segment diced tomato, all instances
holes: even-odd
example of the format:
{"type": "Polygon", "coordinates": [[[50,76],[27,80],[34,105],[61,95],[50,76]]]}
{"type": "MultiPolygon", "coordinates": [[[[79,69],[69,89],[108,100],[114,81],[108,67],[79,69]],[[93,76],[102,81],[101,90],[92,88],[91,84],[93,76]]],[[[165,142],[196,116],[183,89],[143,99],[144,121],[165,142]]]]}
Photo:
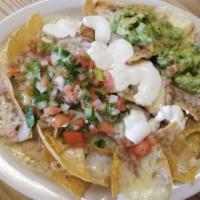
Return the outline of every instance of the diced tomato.
{"type": "Polygon", "coordinates": [[[121,111],[125,110],[125,103],[123,99],[119,97],[118,98],[116,106],[119,111],[121,111]]]}
{"type": "Polygon", "coordinates": [[[131,154],[132,152],[136,157],[141,158],[149,154],[152,150],[152,146],[153,146],[151,142],[152,141],[150,141],[147,139],[144,140],[138,144],[136,145],[132,145],[134,146],[130,147],[131,154]]]}
{"type": "Polygon", "coordinates": [[[50,107],[44,108],[44,115],[46,116],[50,116],[58,114],[61,112],[61,109],[57,107],[53,106],[48,106],[50,107]]]}
{"type": "Polygon", "coordinates": [[[80,62],[81,58],[82,57],[78,54],[79,55],[74,55],[71,59],[71,60],[76,62],[80,62]]]}
{"type": "Polygon", "coordinates": [[[15,75],[21,72],[20,66],[15,64],[14,64],[10,66],[9,71],[9,75],[15,75]]]}
{"type": "Polygon", "coordinates": [[[101,123],[100,124],[98,128],[99,131],[107,134],[110,135],[113,133],[113,128],[112,124],[106,121],[105,121],[101,123]]]}
{"type": "Polygon", "coordinates": [[[90,97],[93,98],[91,99],[95,101],[96,100],[100,98],[94,93],[90,93],[90,97]]]}
{"type": "Polygon", "coordinates": [[[81,81],[85,80],[85,75],[83,74],[79,74],[78,77],[79,81],[83,82],[81,81]]]}
{"type": "Polygon", "coordinates": [[[73,86],[69,85],[65,85],[64,87],[65,99],[68,101],[72,102],[76,100],[75,95],[73,90],[73,86]]]}
{"type": "Polygon", "coordinates": [[[96,80],[94,77],[91,81],[95,86],[99,85],[100,81],[96,80]]]}
{"type": "Polygon", "coordinates": [[[47,86],[48,84],[48,80],[49,82],[47,75],[45,75],[41,78],[41,82],[40,80],[42,86],[47,86]]]}
{"type": "Polygon", "coordinates": [[[30,52],[35,55],[37,52],[37,48],[34,46],[30,46],[29,48],[29,52],[30,52]]]}
{"type": "Polygon", "coordinates": [[[71,120],[73,116],[71,115],[67,115],[67,116],[62,114],[58,114],[58,116],[57,114],[53,120],[51,125],[55,128],[57,128],[67,125],[71,120]]]}
{"type": "Polygon", "coordinates": [[[65,143],[78,147],[82,147],[84,144],[84,138],[83,133],[77,131],[73,131],[67,130],[64,132],[64,137],[65,143]]]}
{"type": "Polygon", "coordinates": [[[95,134],[98,133],[98,129],[92,124],[90,124],[89,129],[91,134],[95,134]]]}
{"type": "Polygon", "coordinates": [[[75,126],[76,130],[79,130],[84,127],[85,121],[82,117],[77,117],[79,118],[75,117],[74,117],[71,122],[71,124],[75,126]]]}
{"type": "Polygon", "coordinates": [[[108,91],[113,91],[114,87],[114,82],[112,77],[110,73],[111,72],[106,71],[105,70],[103,74],[104,78],[104,88],[108,91]]]}
{"type": "Polygon", "coordinates": [[[87,68],[90,69],[94,68],[94,66],[95,66],[93,61],[87,58],[81,58],[81,61],[80,62],[82,66],[87,68]]]}

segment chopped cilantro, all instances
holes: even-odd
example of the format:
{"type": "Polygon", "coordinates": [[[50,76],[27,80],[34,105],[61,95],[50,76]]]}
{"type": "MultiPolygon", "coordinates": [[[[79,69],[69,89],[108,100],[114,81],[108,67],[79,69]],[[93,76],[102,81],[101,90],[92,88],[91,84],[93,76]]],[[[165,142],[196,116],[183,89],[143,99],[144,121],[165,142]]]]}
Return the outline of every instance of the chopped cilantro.
{"type": "Polygon", "coordinates": [[[74,131],[75,131],[75,127],[71,124],[70,123],[67,127],[69,130],[74,131]]]}
{"type": "Polygon", "coordinates": [[[46,51],[50,46],[48,43],[41,43],[43,44],[39,44],[37,48],[37,51],[40,53],[42,53],[46,51]]]}
{"type": "Polygon", "coordinates": [[[100,139],[95,140],[94,143],[96,147],[101,148],[105,148],[106,147],[106,143],[105,140],[104,140],[100,138],[100,139]]]}
{"type": "Polygon", "coordinates": [[[85,108],[84,110],[86,118],[88,121],[88,122],[92,122],[96,121],[96,116],[95,118],[94,110],[91,108],[85,108]]]}
{"type": "Polygon", "coordinates": [[[73,83],[73,79],[69,77],[68,78],[64,80],[64,84],[67,85],[71,85],[73,83]]]}
{"type": "Polygon", "coordinates": [[[61,61],[64,62],[68,61],[70,56],[70,52],[67,50],[61,47],[55,46],[52,48],[52,52],[56,53],[57,55],[58,53],[58,57],[59,56],[61,61]]]}
{"type": "Polygon", "coordinates": [[[85,102],[89,102],[91,99],[91,97],[89,96],[90,95],[85,93],[82,97],[82,100],[85,102]]]}
{"type": "Polygon", "coordinates": [[[112,116],[112,109],[115,107],[116,103],[112,102],[111,102],[107,104],[105,110],[104,111],[104,115],[107,116],[112,116]]]}
{"type": "Polygon", "coordinates": [[[43,101],[49,101],[49,96],[48,92],[45,92],[41,94],[35,87],[34,92],[35,103],[37,103],[43,101]]]}
{"type": "Polygon", "coordinates": [[[39,63],[40,62],[35,60],[29,63],[26,63],[25,66],[25,68],[29,71],[34,75],[36,75],[40,72],[42,65],[39,63]]]}
{"type": "Polygon", "coordinates": [[[90,83],[90,81],[88,80],[84,80],[83,82],[82,80],[81,87],[82,88],[87,88],[87,87],[90,83]]]}
{"type": "Polygon", "coordinates": [[[33,128],[35,124],[35,119],[32,109],[32,107],[28,106],[26,109],[25,113],[26,117],[26,123],[27,121],[28,128],[33,128]]]}
{"type": "Polygon", "coordinates": [[[85,124],[83,128],[82,127],[81,132],[85,133],[89,133],[89,129],[88,124],[85,124]]]}

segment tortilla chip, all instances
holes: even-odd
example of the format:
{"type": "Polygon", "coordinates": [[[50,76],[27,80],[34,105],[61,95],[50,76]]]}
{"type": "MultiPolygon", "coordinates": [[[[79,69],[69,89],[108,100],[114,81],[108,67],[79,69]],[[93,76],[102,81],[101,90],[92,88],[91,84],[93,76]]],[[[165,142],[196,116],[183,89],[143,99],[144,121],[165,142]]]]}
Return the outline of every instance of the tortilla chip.
{"type": "Polygon", "coordinates": [[[195,132],[200,132],[200,122],[194,121],[194,120],[190,118],[190,119],[187,120],[186,126],[184,132],[183,130],[183,134],[185,137],[186,138],[193,134],[197,133],[195,132]]]}
{"type": "Polygon", "coordinates": [[[188,145],[186,141],[183,133],[179,127],[177,123],[173,123],[168,125],[168,126],[164,128],[159,130],[155,135],[156,139],[159,141],[168,160],[172,175],[173,180],[175,181],[182,182],[192,182],[195,180],[195,176],[197,172],[197,167],[195,164],[195,155],[191,150],[188,145]]]}
{"type": "Polygon", "coordinates": [[[95,40],[95,31],[94,30],[83,25],[80,27],[80,35],[84,37],[89,41],[91,42],[95,40]]]}
{"type": "Polygon", "coordinates": [[[29,30],[31,35],[36,35],[41,30],[45,23],[44,20],[39,11],[38,11],[32,16],[31,16],[27,23],[27,27],[29,30]]]}
{"type": "Polygon", "coordinates": [[[118,157],[116,151],[113,156],[112,168],[111,173],[111,189],[112,195],[113,197],[118,196],[116,195],[120,193],[119,177],[119,169],[122,163],[122,162],[118,157]]]}
{"type": "Polygon", "coordinates": [[[94,0],[85,0],[85,3],[83,9],[83,16],[95,15],[93,14],[95,14],[95,7],[94,0]]]}
{"type": "Polygon", "coordinates": [[[74,177],[70,176],[63,168],[57,165],[55,160],[51,154],[49,152],[44,146],[42,142],[38,136],[36,132],[35,134],[35,138],[26,142],[20,144],[14,143],[11,144],[11,150],[14,155],[22,162],[31,169],[44,176],[48,177],[58,184],[74,194],[78,197],[80,197],[83,195],[90,185],[91,184],[74,177]]]}
{"type": "Polygon", "coordinates": [[[153,56],[152,52],[147,49],[139,47],[134,47],[134,56],[127,61],[127,64],[130,65],[131,65],[138,61],[142,59],[148,59],[152,57],[153,56]]]}
{"type": "Polygon", "coordinates": [[[81,197],[89,187],[90,185],[90,183],[85,182],[75,177],[71,176],[65,175],[63,171],[55,171],[53,174],[53,179],[61,185],[75,194],[76,196],[81,197]]]}
{"type": "Polygon", "coordinates": [[[188,145],[191,150],[195,155],[196,160],[197,159],[200,159],[200,132],[195,132],[197,133],[194,133],[188,137],[186,139],[188,145]]]}
{"type": "Polygon", "coordinates": [[[34,37],[41,29],[44,24],[44,21],[39,12],[38,12],[32,16],[29,20],[26,27],[19,28],[17,31],[12,34],[7,43],[7,59],[8,63],[12,63],[16,61],[17,57],[21,54],[28,45],[34,38],[34,37]]]}
{"type": "Polygon", "coordinates": [[[101,9],[108,10],[113,11],[113,12],[121,8],[130,7],[131,7],[136,11],[138,12],[151,11],[155,9],[155,6],[142,4],[135,4],[121,3],[117,3],[114,1],[102,1],[100,0],[95,2],[95,10],[97,14],[99,9],[103,10],[101,9]]]}
{"type": "Polygon", "coordinates": [[[75,176],[85,181],[91,182],[91,177],[87,168],[86,162],[84,149],[82,148],[73,148],[66,145],[62,143],[61,139],[57,138],[54,138],[51,131],[45,128],[41,129],[40,125],[38,123],[37,128],[37,129],[42,140],[48,150],[59,163],[60,163],[63,168],[67,170],[70,174],[75,176]]]}
{"type": "Polygon", "coordinates": [[[25,27],[23,27],[19,29],[9,38],[7,45],[7,58],[9,62],[10,63],[15,62],[16,58],[23,52],[24,48],[28,46],[29,42],[31,41],[31,37],[29,33],[29,30],[25,27]]]}
{"type": "Polygon", "coordinates": [[[183,138],[179,138],[177,137],[171,147],[168,147],[164,148],[164,151],[168,160],[172,175],[173,181],[183,182],[194,182],[195,178],[198,168],[196,165],[195,159],[195,155],[194,154],[189,147],[187,143],[183,138]]]}
{"type": "Polygon", "coordinates": [[[113,162],[112,185],[112,192],[116,197],[116,194],[123,199],[132,200],[136,200],[141,199],[145,200],[152,199],[160,199],[167,200],[170,198],[172,187],[172,183],[170,171],[167,160],[160,146],[156,144],[150,154],[138,161],[138,165],[136,169],[132,169],[132,165],[129,163],[121,160],[115,156],[113,162]],[[155,193],[154,191],[158,191],[155,193]]]}

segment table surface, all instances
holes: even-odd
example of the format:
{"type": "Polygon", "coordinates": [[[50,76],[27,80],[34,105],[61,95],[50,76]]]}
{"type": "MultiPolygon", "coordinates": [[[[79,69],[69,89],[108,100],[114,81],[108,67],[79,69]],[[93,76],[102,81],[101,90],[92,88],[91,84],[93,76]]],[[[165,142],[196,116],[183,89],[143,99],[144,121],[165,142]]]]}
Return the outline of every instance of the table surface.
{"type": "MultiPolygon", "coordinates": [[[[1,19],[15,11],[23,7],[35,2],[40,1],[38,0],[0,0],[0,19],[1,19]]],[[[14,190],[1,181],[0,182],[0,200],[27,200],[29,199],[25,197],[14,190]]],[[[198,16],[200,16],[200,11],[199,0],[168,0],[169,2],[177,5],[186,9],[187,10],[189,10],[198,16]]],[[[200,193],[195,196],[187,200],[200,200],[200,193]]]]}

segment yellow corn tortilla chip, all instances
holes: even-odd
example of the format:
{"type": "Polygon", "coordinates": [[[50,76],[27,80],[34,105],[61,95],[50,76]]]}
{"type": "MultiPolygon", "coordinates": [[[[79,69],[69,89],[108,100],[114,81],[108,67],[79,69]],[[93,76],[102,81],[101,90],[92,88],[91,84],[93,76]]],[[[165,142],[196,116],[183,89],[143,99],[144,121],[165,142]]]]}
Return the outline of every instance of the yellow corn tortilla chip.
{"type": "Polygon", "coordinates": [[[9,38],[7,45],[7,58],[9,63],[11,63],[15,61],[17,57],[21,54],[25,47],[28,46],[29,42],[31,41],[31,37],[29,33],[29,30],[25,27],[23,27],[19,29],[9,38]]]}
{"type": "Polygon", "coordinates": [[[190,120],[189,118],[186,124],[185,131],[184,129],[183,134],[185,137],[186,138],[193,134],[197,132],[200,132],[200,122],[194,120],[190,118],[190,120]]]}
{"type": "Polygon", "coordinates": [[[90,183],[85,182],[75,177],[71,176],[65,175],[63,171],[57,171],[53,173],[53,179],[61,185],[75,194],[76,196],[81,197],[89,187],[90,185],[90,183]]]}
{"type": "Polygon", "coordinates": [[[85,0],[84,6],[83,9],[83,16],[95,15],[94,14],[95,10],[95,7],[94,0],[85,0]]]}
{"type": "MultiPolygon", "coordinates": [[[[136,11],[140,12],[141,10],[141,12],[146,11],[151,11],[155,9],[155,6],[142,4],[140,4],[136,3],[138,4],[131,3],[133,4],[123,3],[117,3],[113,0],[109,1],[105,1],[97,0],[94,5],[95,9],[95,13],[98,14],[99,11],[106,10],[115,11],[121,8],[130,7],[131,7],[136,11]]],[[[92,8],[91,6],[90,8],[92,8]]]]}
{"type": "Polygon", "coordinates": [[[41,30],[45,23],[44,20],[39,11],[37,12],[32,16],[30,18],[27,23],[27,28],[28,28],[31,35],[33,35],[37,34],[41,30]]]}
{"type": "Polygon", "coordinates": [[[113,159],[111,173],[111,189],[112,195],[113,197],[117,196],[118,193],[120,193],[119,176],[119,170],[122,163],[122,162],[118,157],[116,151],[113,156],[113,159]]]}
{"type": "Polygon", "coordinates": [[[138,161],[138,166],[134,169],[132,169],[130,163],[121,160],[114,154],[113,166],[112,179],[112,192],[113,196],[117,196],[127,200],[138,200],[159,199],[168,200],[170,197],[172,188],[172,184],[171,175],[167,160],[160,146],[156,144],[150,154],[138,161]]]}
{"type": "Polygon", "coordinates": [[[8,39],[7,46],[7,59],[8,63],[12,63],[16,61],[17,58],[34,38],[35,36],[41,29],[44,24],[44,21],[42,17],[39,12],[38,12],[34,14],[29,20],[26,27],[22,27],[20,28],[12,34],[12,36],[8,39]]]}
{"type": "Polygon", "coordinates": [[[88,171],[86,164],[84,149],[82,148],[75,148],[69,147],[66,145],[62,144],[62,142],[59,138],[55,138],[53,137],[51,132],[47,129],[41,129],[40,125],[38,123],[37,128],[38,132],[43,142],[47,148],[48,150],[59,163],[60,163],[63,168],[67,170],[70,174],[75,176],[85,181],[91,182],[91,177],[88,171]]]}
{"type": "Polygon", "coordinates": [[[88,183],[77,178],[69,175],[62,167],[55,165],[52,167],[55,160],[51,154],[49,152],[44,146],[42,142],[39,138],[39,137],[34,138],[34,139],[20,144],[12,143],[10,147],[11,147],[13,153],[27,166],[38,173],[43,175],[52,179],[58,184],[65,188],[69,191],[76,195],[77,197],[81,197],[83,195],[90,185],[90,183],[88,183]]]}
{"type": "Polygon", "coordinates": [[[188,137],[186,139],[188,145],[191,150],[195,155],[196,158],[199,159],[200,159],[200,132],[195,132],[197,133],[194,133],[188,137]]]}
{"type": "MultiPolygon", "coordinates": [[[[68,173],[85,181],[90,182],[107,187],[111,186],[110,185],[110,176],[106,177],[97,177],[93,174],[92,174],[88,168],[87,162],[85,156],[85,152],[83,148],[78,148],[70,147],[62,142],[62,140],[58,138],[54,138],[52,135],[53,130],[40,128],[42,127],[38,125],[37,124],[37,128],[40,136],[43,142],[48,150],[53,156],[61,165],[64,169],[66,169],[68,173]]],[[[90,152],[88,152],[88,157],[90,154],[90,152]]],[[[98,154],[98,152],[95,153],[98,154]]]]}
{"type": "Polygon", "coordinates": [[[183,182],[192,182],[195,180],[195,176],[197,172],[197,167],[195,164],[195,155],[190,148],[186,141],[183,133],[179,127],[177,123],[174,123],[170,124],[166,127],[158,131],[155,136],[161,145],[166,156],[168,160],[172,175],[172,177],[174,181],[183,182]]]}

